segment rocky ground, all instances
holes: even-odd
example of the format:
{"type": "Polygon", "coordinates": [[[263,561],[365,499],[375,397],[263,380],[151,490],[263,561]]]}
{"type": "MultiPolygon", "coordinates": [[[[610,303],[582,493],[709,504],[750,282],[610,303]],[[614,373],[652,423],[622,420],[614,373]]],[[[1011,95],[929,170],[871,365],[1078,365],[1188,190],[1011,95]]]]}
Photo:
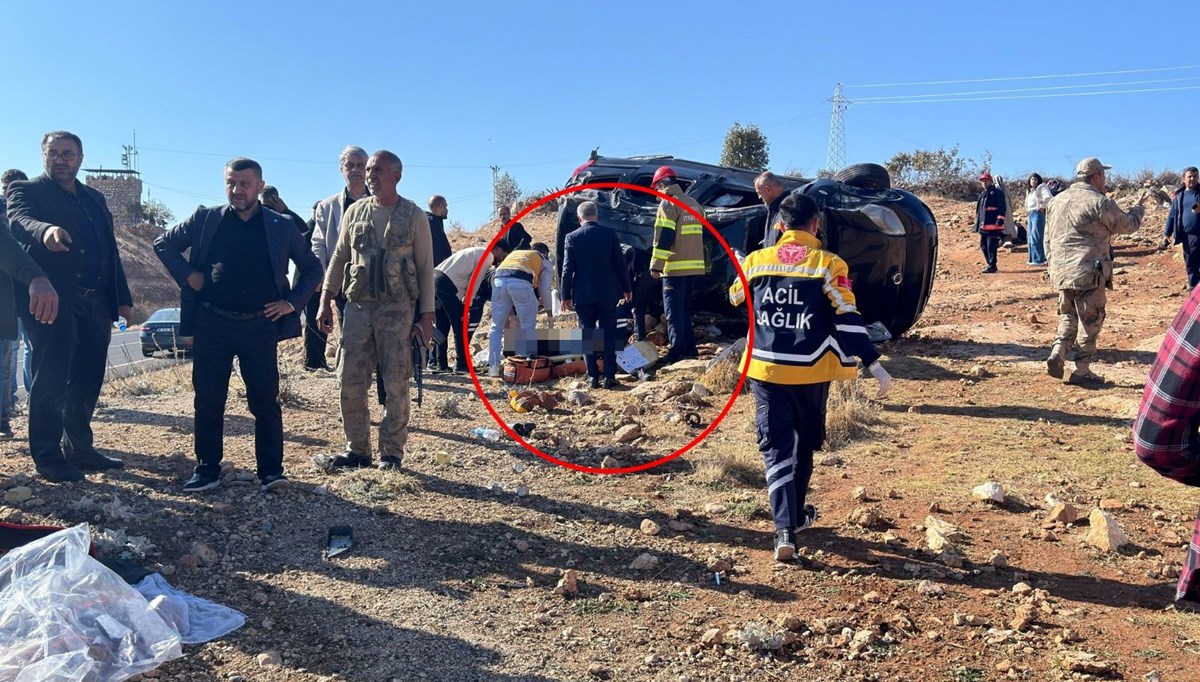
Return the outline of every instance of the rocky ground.
{"type": "MultiPolygon", "coordinates": [[[[299,372],[289,352],[284,389],[289,491],[265,495],[243,478],[253,471],[252,424],[235,380],[227,428],[228,486],[209,495],[185,496],[178,487],[191,468],[191,402],[186,365],[111,383],[96,417],[97,442],[128,461],[126,471],[70,485],[46,485],[32,474],[24,442],[0,444],[1,519],[24,523],[92,523],[95,529],[124,530],[126,545],[178,586],[246,612],[248,625],[216,643],[186,647],[184,657],[147,676],[162,680],[769,680],[1194,680],[1200,665],[1200,617],[1167,609],[1196,507],[1196,493],[1159,477],[1133,459],[1129,430],[1149,364],[1185,290],[1181,260],[1153,248],[1162,213],[1152,213],[1143,236],[1117,242],[1118,274],[1096,370],[1109,380],[1097,388],[1064,385],[1045,376],[1043,360],[1054,330],[1053,294],[1022,251],[1001,254],[1001,274],[983,277],[967,204],[930,200],[943,232],[935,296],[917,328],[886,348],[885,363],[897,380],[887,401],[869,404],[858,390],[839,391],[831,417],[842,444],[820,453],[811,493],[822,514],[793,565],[771,560],[772,532],[754,439],[751,399],[742,396],[719,427],[690,453],[648,471],[619,477],[583,474],[548,464],[506,440],[484,443],[468,432],[492,422],[466,376],[440,376],[427,381],[424,407],[415,409],[405,471],[329,475],[308,463],[313,455],[340,449],[335,378],[299,372]],[[329,524],[352,524],[356,546],[330,561],[320,557],[329,524]]],[[[534,445],[595,466],[607,455],[628,464],[694,438],[673,396],[637,396],[631,383],[619,392],[586,392],[596,403],[514,417],[550,433],[534,445]],[[642,433],[620,444],[614,433],[632,424],[642,433]]],[[[690,395],[700,367],[661,377],[655,390],[690,395]]],[[[708,420],[730,396],[717,393],[695,408],[708,420]]],[[[505,416],[502,387],[491,383],[488,396],[505,416]]]]}

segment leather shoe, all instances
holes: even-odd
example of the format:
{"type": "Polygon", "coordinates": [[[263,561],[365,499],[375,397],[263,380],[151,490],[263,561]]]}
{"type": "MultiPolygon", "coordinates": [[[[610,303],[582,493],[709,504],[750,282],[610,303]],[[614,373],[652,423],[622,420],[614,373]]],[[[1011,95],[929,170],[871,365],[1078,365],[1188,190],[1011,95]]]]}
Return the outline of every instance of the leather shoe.
{"type": "Polygon", "coordinates": [[[78,468],[64,459],[60,459],[48,462],[36,464],[36,472],[50,482],[59,483],[85,480],[84,473],[78,468]]]}
{"type": "Polygon", "coordinates": [[[620,386],[619,382],[614,378],[605,378],[602,385],[603,389],[611,389],[616,388],[620,386]]]}
{"type": "Polygon", "coordinates": [[[75,467],[83,471],[101,471],[111,469],[122,469],[125,463],[119,459],[107,457],[94,450],[83,453],[75,452],[66,457],[66,461],[75,467]]]}
{"type": "Polygon", "coordinates": [[[592,377],[590,380],[590,388],[595,389],[600,388],[600,380],[596,377],[592,377]]]}

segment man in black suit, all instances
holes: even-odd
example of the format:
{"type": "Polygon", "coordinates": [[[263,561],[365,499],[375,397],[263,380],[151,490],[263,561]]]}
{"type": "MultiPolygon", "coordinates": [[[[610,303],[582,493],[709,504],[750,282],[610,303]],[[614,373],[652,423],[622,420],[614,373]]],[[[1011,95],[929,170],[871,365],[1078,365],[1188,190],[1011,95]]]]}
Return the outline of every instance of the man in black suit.
{"type": "Polygon", "coordinates": [[[112,217],[102,193],[76,180],[84,156],[79,136],[63,130],[46,133],[41,143],[46,173],[32,180],[13,183],[8,192],[8,214],[14,236],[46,274],[59,295],[61,313],[53,324],[38,324],[29,310],[29,293],[17,287],[17,304],[31,339],[33,378],[29,401],[29,445],[38,473],[48,480],[58,482],[83,480],[85,471],[121,468],[124,462],[101,455],[94,447],[91,420],[104,377],[113,323],[119,317],[132,318],[132,301],[115,238],[112,217]]]}
{"type": "Polygon", "coordinates": [[[445,229],[445,221],[448,216],[448,201],[443,195],[432,195],[428,201],[429,210],[425,212],[429,221],[433,247],[433,261],[436,266],[452,256],[452,250],[445,229]]]}
{"type": "Polygon", "coordinates": [[[238,157],[226,163],[225,184],[229,205],[199,208],[191,217],[163,233],[153,242],[156,253],[181,288],[181,336],[194,336],[192,378],[195,391],[195,451],[198,462],[193,476],[183,485],[184,492],[202,492],[220,485],[225,409],[234,357],[238,358],[249,408],[255,419],[255,448],[257,471],[263,491],[274,491],[289,486],[283,471],[283,425],[279,399],[278,340],[301,336],[298,311],[305,306],[321,280],[321,265],[293,218],[260,205],[258,198],[264,187],[261,166],[252,159],[238,157]],[[288,282],[289,260],[295,263],[298,274],[294,288],[288,282]]]}
{"type": "MultiPolygon", "coordinates": [[[[584,335],[585,347],[595,340],[593,329],[599,328],[602,342],[605,378],[602,386],[607,389],[617,386],[615,354],[616,308],[618,300],[631,301],[632,293],[626,262],[616,233],[598,223],[598,207],[594,202],[584,201],[576,211],[582,226],[566,236],[564,244],[563,269],[561,286],[564,310],[576,309],[584,335]]],[[[600,387],[596,353],[586,353],[585,358],[592,388],[600,387]]]]}

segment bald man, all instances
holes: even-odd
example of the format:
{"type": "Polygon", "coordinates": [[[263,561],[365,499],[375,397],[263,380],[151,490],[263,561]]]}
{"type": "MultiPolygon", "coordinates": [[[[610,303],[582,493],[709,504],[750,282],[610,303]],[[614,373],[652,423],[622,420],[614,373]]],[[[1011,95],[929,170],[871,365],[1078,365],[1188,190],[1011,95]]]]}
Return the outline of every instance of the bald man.
{"type": "Polygon", "coordinates": [[[433,264],[439,264],[451,256],[452,250],[445,231],[444,222],[448,214],[448,203],[445,197],[441,195],[432,195],[428,202],[429,210],[425,212],[429,223],[433,247],[433,264]]]}

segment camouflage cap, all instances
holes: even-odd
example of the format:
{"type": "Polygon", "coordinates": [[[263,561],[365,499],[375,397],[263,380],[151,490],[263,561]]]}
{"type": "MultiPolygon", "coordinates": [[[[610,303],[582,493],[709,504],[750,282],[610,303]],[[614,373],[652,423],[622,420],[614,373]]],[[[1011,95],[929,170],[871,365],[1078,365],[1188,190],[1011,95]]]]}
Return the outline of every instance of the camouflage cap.
{"type": "Polygon", "coordinates": [[[1078,163],[1076,169],[1076,176],[1080,178],[1087,178],[1097,173],[1111,169],[1111,166],[1103,165],[1098,158],[1092,157],[1087,157],[1078,163]]]}

